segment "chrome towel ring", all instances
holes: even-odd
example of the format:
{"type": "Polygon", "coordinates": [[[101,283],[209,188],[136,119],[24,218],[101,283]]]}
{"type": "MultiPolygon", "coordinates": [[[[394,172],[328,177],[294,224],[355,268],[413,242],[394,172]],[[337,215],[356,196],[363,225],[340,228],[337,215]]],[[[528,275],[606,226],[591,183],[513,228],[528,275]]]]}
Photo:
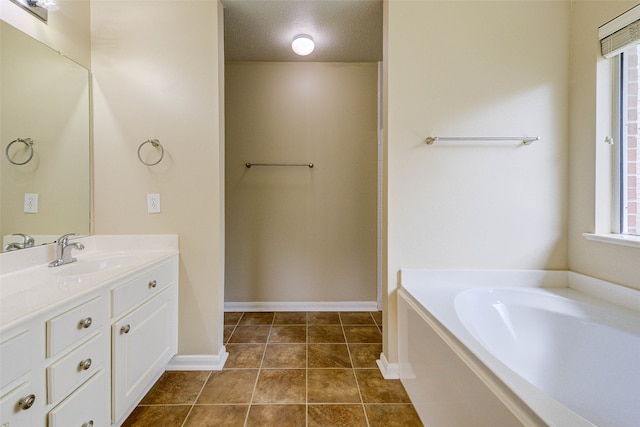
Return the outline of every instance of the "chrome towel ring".
{"type": "Polygon", "coordinates": [[[157,139],[151,139],[142,143],[139,147],[137,153],[140,162],[147,166],[152,166],[156,165],[162,161],[164,156],[164,149],[163,147],[157,139]],[[145,162],[142,158],[140,153],[142,148],[145,144],[151,144],[153,147],[158,148],[159,146],[160,152],[160,157],[156,162],[150,163],[145,162]]]}
{"type": "Polygon", "coordinates": [[[5,150],[6,157],[9,162],[15,165],[24,165],[32,160],[34,154],[33,141],[31,138],[27,138],[23,139],[21,138],[17,138],[8,144],[5,150]],[[11,159],[9,153],[10,148],[13,144],[18,142],[25,144],[29,151],[29,157],[23,162],[17,162],[11,159]]]}

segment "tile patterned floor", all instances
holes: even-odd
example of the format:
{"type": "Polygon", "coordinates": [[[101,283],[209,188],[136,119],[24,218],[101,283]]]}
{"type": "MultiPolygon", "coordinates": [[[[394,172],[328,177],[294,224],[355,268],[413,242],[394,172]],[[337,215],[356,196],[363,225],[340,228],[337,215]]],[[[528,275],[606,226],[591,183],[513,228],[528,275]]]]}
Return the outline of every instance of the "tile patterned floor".
{"type": "Polygon", "coordinates": [[[284,426],[316,427],[320,426],[409,427],[423,425],[399,380],[383,380],[375,362],[381,351],[381,312],[293,312],[245,313],[225,313],[224,340],[230,355],[222,371],[166,371],[122,426],[132,427],[284,426]]]}

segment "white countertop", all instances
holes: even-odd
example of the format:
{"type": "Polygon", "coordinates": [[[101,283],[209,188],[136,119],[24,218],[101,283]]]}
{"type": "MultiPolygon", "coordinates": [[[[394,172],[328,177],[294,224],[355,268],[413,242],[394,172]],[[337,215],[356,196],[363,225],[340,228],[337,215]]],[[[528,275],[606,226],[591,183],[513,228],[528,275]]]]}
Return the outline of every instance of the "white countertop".
{"type": "Polygon", "coordinates": [[[85,247],[83,251],[73,250],[73,255],[78,261],[51,269],[47,264],[55,258],[55,245],[41,246],[17,251],[0,253],[0,332],[35,317],[44,311],[54,308],[98,289],[103,285],[126,275],[134,271],[178,254],[178,237],[174,235],[150,236],[90,236],[72,240],[82,243],[85,247]]]}

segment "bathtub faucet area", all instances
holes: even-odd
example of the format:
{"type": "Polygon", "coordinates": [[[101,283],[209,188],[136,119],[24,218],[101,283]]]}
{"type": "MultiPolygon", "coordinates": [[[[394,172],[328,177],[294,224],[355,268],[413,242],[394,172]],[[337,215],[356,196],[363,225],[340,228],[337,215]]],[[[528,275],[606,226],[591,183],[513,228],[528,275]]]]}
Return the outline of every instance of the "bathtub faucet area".
{"type": "Polygon", "coordinates": [[[56,259],[50,263],[49,262],[49,267],[56,267],[70,263],[74,262],[78,259],[72,257],[72,249],[83,250],[85,246],[79,242],[69,243],[69,238],[73,236],[78,236],[78,233],[70,233],[62,236],[58,239],[56,246],[56,259]]]}

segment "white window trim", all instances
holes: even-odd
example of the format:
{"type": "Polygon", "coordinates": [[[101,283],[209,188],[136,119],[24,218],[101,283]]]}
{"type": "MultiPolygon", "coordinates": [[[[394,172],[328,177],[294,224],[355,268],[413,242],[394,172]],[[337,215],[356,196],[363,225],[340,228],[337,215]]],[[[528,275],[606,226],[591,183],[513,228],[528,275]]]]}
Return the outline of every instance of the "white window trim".
{"type": "Polygon", "coordinates": [[[612,216],[611,220],[614,233],[622,235],[623,227],[623,212],[621,192],[622,190],[622,172],[621,158],[623,141],[626,135],[621,124],[621,115],[626,109],[626,100],[623,96],[622,81],[621,77],[622,65],[621,59],[622,52],[608,60],[611,61],[611,91],[612,95],[611,106],[611,128],[613,137],[612,154],[612,173],[611,177],[612,183],[612,216]],[[621,102],[625,105],[621,109],[621,102]]]}
{"type": "MultiPolygon", "coordinates": [[[[616,195],[620,188],[614,188],[615,176],[620,170],[614,172],[611,161],[619,156],[615,151],[619,144],[614,148],[596,147],[596,162],[597,166],[596,175],[600,172],[609,171],[608,175],[614,182],[610,183],[609,188],[596,186],[596,200],[602,201],[607,200],[609,208],[605,210],[604,203],[599,206],[596,202],[596,220],[594,233],[582,233],[583,237],[590,241],[624,246],[629,247],[640,248],[640,236],[598,231],[607,229],[616,228],[615,222],[619,222],[619,212],[612,212],[612,207],[619,205],[619,200],[616,201],[617,205],[612,204],[614,198],[620,198],[616,195]]],[[[640,20],[640,4],[614,19],[599,28],[599,36],[600,40],[622,29],[628,25],[640,20]]],[[[606,77],[609,94],[613,93],[611,89],[612,77],[618,78],[618,71],[609,64],[606,70],[602,62],[599,66],[599,80],[606,77]]],[[[602,91],[600,99],[609,99],[609,105],[599,107],[598,111],[606,114],[609,131],[615,131],[612,127],[611,104],[617,105],[616,100],[606,97],[602,91]]],[[[617,52],[610,52],[608,57],[614,56],[617,52]]],[[[612,133],[619,135],[618,131],[612,133]]],[[[601,90],[605,88],[600,85],[601,90]]]]}
{"type": "Polygon", "coordinates": [[[640,248],[640,236],[631,235],[623,234],[615,234],[611,233],[607,234],[599,233],[583,233],[582,235],[588,240],[602,243],[606,243],[630,247],[640,248]]]}

